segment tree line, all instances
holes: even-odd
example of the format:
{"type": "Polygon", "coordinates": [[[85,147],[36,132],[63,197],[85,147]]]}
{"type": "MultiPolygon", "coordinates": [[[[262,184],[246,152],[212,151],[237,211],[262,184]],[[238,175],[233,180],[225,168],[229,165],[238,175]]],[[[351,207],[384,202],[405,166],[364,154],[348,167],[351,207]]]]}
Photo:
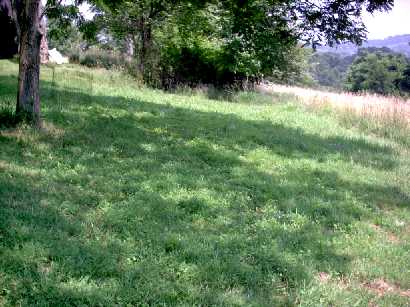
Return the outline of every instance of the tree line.
{"type": "Polygon", "coordinates": [[[403,54],[394,51],[385,47],[380,48],[372,47],[367,48],[360,48],[356,54],[352,55],[343,55],[338,53],[328,52],[319,52],[312,55],[309,60],[310,64],[309,69],[313,78],[318,85],[331,88],[339,89],[343,89],[354,92],[370,92],[385,95],[395,95],[408,96],[410,93],[410,59],[403,54]]]}

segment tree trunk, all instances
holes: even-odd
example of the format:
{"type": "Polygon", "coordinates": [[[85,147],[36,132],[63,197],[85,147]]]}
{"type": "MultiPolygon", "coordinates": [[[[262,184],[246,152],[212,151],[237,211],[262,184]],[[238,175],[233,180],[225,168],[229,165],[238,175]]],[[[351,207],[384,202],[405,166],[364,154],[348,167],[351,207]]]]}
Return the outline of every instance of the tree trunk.
{"type": "Polygon", "coordinates": [[[41,17],[41,0],[21,0],[21,6],[17,13],[18,22],[20,27],[19,76],[18,81],[18,90],[16,112],[18,118],[27,120],[37,126],[41,124],[40,113],[40,100],[39,87],[40,65],[40,46],[42,37],[45,29],[42,28],[41,17]]]}

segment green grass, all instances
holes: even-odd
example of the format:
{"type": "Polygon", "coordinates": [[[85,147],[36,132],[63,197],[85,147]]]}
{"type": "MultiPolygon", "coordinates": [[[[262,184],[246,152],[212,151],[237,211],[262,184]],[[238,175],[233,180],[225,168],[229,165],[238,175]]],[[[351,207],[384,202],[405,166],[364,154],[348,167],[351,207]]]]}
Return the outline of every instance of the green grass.
{"type": "MultiPolygon", "coordinates": [[[[331,114],[306,112],[287,96],[269,97],[250,93],[238,94],[232,102],[210,99],[204,94],[172,94],[133,86],[132,80],[118,73],[70,66],[53,71],[48,67],[42,67],[42,104],[44,127],[40,132],[23,126],[15,128],[3,127],[0,131],[0,306],[353,306],[408,306],[410,298],[399,294],[410,287],[410,149],[402,144],[368,134],[355,128],[347,129],[331,114]],[[395,289],[380,296],[365,285],[381,278],[395,289]],[[329,276],[328,280],[319,280],[319,273],[329,276]]],[[[0,61],[0,108],[10,110],[16,87],[18,66],[8,61],[0,61]]]]}

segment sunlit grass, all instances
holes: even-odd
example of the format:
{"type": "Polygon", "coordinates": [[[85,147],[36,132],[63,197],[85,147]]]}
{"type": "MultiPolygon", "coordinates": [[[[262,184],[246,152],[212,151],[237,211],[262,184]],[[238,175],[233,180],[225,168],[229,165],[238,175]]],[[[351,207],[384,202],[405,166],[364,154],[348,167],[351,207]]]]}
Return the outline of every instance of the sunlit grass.
{"type": "MultiPolygon", "coordinates": [[[[215,306],[369,306],[407,306],[410,286],[410,211],[410,153],[407,144],[365,133],[357,127],[346,128],[333,113],[308,112],[291,96],[236,93],[227,100],[208,91],[173,94],[139,87],[120,73],[69,66],[54,68],[42,67],[42,103],[44,128],[38,132],[23,126],[15,128],[5,127],[0,129],[0,306],[163,306],[192,305],[215,306]],[[392,289],[375,289],[381,279],[392,289]]],[[[17,64],[0,61],[0,106],[15,95],[17,64]]]]}

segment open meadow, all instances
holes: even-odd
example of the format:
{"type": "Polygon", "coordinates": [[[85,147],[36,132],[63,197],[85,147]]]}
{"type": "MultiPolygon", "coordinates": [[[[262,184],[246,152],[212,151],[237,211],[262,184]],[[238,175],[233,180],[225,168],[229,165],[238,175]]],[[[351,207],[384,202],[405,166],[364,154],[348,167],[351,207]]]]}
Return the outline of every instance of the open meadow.
{"type": "Polygon", "coordinates": [[[332,110],[316,110],[299,103],[295,96],[286,94],[236,93],[227,99],[205,90],[198,93],[185,91],[171,93],[138,87],[132,79],[118,72],[68,65],[60,67],[41,66],[41,84],[43,129],[35,130],[24,126],[12,127],[9,114],[14,108],[16,94],[18,65],[10,61],[0,61],[0,306],[410,306],[410,134],[401,134],[399,138],[381,134],[360,125],[348,124],[332,110]]]}

